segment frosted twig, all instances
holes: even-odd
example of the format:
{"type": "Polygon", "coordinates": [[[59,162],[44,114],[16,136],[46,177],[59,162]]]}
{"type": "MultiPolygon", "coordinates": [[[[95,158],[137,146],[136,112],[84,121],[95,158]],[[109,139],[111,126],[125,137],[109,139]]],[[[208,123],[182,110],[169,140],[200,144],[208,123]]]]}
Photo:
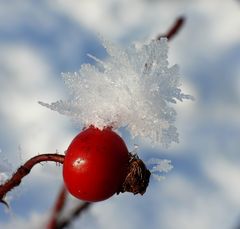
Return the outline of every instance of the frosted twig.
{"type": "Polygon", "coordinates": [[[157,40],[159,40],[163,37],[165,37],[169,40],[170,40],[175,36],[176,36],[179,31],[182,27],[185,22],[185,17],[181,16],[177,18],[174,24],[168,31],[168,32],[162,35],[159,35],[157,38],[157,40]]]}
{"type": "Polygon", "coordinates": [[[58,162],[62,164],[64,160],[65,156],[64,155],[56,154],[41,154],[30,159],[23,165],[19,167],[17,171],[13,174],[11,178],[4,183],[5,184],[0,185],[0,202],[1,202],[8,206],[6,202],[4,200],[5,195],[15,187],[19,185],[24,177],[28,174],[29,174],[34,165],[44,161],[49,161],[58,162]]]}

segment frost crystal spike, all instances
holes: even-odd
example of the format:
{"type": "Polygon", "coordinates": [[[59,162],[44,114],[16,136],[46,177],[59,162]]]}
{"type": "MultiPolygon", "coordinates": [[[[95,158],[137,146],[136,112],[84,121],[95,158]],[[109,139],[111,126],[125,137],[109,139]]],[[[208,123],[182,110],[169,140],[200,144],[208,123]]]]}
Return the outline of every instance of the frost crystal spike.
{"type": "Polygon", "coordinates": [[[134,44],[127,48],[123,49],[103,39],[103,45],[110,56],[105,60],[100,60],[95,57],[89,56],[97,62],[97,66],[86,64],[82,65],[79,72],[62,74],[64,81],[69,90],[70,94],[69,99],[65,101],[60,100],[50,104],[39,102],[42,105],[60,113],[69,116],[80,125],[87,126],[93,125],[101,129],[107,126],[111,126],[115,129],[121,127],[127,127],[133,137],[137,136],[149,138],[153,142],[159,142],[166,147],[173,141],[178,142],[178,137],[177,130],[174,124],[176,116],[176,111],[169,104],[186,99],[192,99],[192,97],[181,92],[180,85],[179,70],[177,64],[169,67],[167,58],[168,48],[166,37],[161,39],[152,41],[148,44],[138,45],[134,44]]]}

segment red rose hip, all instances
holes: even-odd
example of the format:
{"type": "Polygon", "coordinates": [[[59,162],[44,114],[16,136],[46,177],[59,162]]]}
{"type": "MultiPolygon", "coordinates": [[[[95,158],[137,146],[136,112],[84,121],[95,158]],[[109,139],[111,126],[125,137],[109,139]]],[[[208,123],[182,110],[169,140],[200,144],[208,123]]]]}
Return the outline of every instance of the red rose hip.
{"type": "Polygon", "coordinates": [[[82,200],[92,202],[105,200],[113,195],[120,190],[126,176],[129,162],[129,157],[128,150],[122,138],[109,128],[101,130],[93,127],[89,127],[77,135],[70,144],[67,150],[63,166],[63,176],[65,184],[69,192],[74,196],[82,200]]]}

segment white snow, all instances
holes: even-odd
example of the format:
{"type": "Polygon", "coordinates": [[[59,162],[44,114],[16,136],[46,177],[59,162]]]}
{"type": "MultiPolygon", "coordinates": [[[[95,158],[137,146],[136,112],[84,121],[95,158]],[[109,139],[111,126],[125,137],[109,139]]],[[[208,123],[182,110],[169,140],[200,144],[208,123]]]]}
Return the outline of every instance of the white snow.
{"type": "Polygon", "coordinates": [[[110,57],[103,61],[91,56],[89,56],[97,61],[97,66],[86,64],[82,65],[79,72],[69,73],[62,74],[64,81],[69,90],[70,97],[66,101],[60,100],[51,104],[40,102],[40,104],[60,113],[69,116],[78,123],[86,127],[92,125],[101,129],[107,126],[111,126],[115,129],[122,127],[127,127],[133,137],[137,136],[149,138],[154,143],[158,142],[167,147],[172,142],[178,142],[178,135],[177,130],[174,124],[176,116],[176,112],[170,104],[173,104],[184,99],[192,99],[192,97],[181,92],[180,85],[179,69],[177,65],[169,66],[168,61],[168,46],[166,37],[160,40],[155,40],[151,41],[147,44],[133,44],[129,47],[125,49],[111,43],[103,39],[103,45],[110,57]]]}

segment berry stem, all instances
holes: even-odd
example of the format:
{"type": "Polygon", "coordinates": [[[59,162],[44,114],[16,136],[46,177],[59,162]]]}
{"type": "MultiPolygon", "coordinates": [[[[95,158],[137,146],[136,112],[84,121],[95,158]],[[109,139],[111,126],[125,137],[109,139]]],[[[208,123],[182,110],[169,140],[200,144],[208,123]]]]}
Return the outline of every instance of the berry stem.
{"type": "Polygon", "coordinates": [[[65,156],[64,155],[56,154],[41,154],[30,159],[23,165],[19,167],[9,180],[7,180],[4,184],[0,185],[0,202],[1,202],[8,206],[8,205],[4,200],[5,195],[15,187],[19,185],[24,177],[29,174],[34,165],[35,165],[42,162],[50,161],[58,163],[63,164],[65,156]]]}

